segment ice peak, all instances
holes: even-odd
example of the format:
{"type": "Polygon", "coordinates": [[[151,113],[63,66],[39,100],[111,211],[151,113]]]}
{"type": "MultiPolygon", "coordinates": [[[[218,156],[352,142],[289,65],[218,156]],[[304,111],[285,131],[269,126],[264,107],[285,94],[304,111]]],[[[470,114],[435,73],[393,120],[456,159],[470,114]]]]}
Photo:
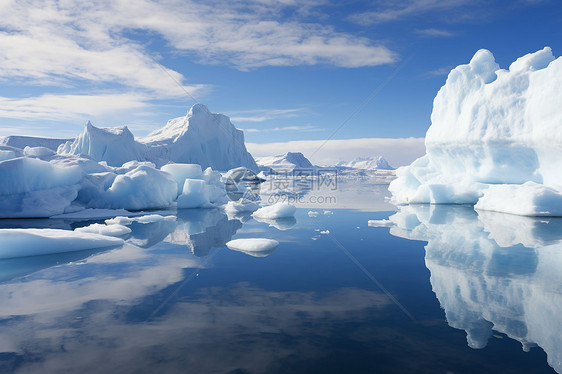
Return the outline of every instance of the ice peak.
{"type": "Polygon", "coordinates": [[[188,116],[193,116],[201,113],[202,114],[208,114],[210,115],[211,113],[207,106],[203,104],[197,103],[193,105],[188,112],[188,116]]]}
{"type": "Polygon", "coordinates": [[[509,70],[511,72],[520,72],[540,70],[545,68],[555,59],[553,55],[552,51],[550,47],[544,47],[543,49],[533,53],[530,53],[518,58],[517,60],[510,65],[509,70]]]}
{"type": "Polygon", "coordinates": [[[496,79],[496,71],[499,70],[499,66],[496,62],[493,54],[489,50],[483,49],[479,49],[474,55],[468,65],[471,69],[474,74],[481,77],[485,83],[490,83],[496,79]]]}

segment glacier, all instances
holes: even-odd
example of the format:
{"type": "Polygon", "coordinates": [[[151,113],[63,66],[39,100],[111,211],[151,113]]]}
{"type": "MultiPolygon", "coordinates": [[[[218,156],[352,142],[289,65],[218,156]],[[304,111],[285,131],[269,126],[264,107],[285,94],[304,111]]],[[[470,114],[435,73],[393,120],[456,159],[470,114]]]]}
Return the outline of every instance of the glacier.
{"type": "Polygon", "coordinates": [[[477,208],[524,215],[560,215],[562,208],[562,123],[562,58],[555,58],[550,48],[546,47],[541,50],[521,57],[511,64],[508,70],[501,69],[489,50],[478,50],[469,64],[457,66],[449,74],[445,84],[435,96],[431,118],[431,123],[425,138],[426,154],[408,166],[396,170],[397,179],[390,183],[389,189],[392,194],[391,202],[398,204],[422,203],[445,204],[476,204],[477,208]],[[520,209],[514,201],[525,201],[526,209],[520,209]],[[510,199],[497,199],[503,192],[509,192],[510,199]],[[528,182],[536,184],[531,187],[528,182]]]}

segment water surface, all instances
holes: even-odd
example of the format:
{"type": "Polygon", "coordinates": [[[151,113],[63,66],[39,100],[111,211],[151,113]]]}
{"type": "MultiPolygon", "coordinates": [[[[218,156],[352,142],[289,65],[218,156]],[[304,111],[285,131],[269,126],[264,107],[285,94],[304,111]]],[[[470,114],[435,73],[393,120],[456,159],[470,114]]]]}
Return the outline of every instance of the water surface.
{"type": "MultiPolygon", "coordinates": [[[[319,215],[310,217],[307,208],[298,209],[296,219],[260,223],[247,216],[229,217],[220,210],[179,210],[176,222],[134,223],[126,245],[117,249],[45,256],[0,261],[0,372],[33,373],[65,372],[176,373],[361,373],[384,372],[457,373],[562,373],[562,223],[560,219],[535,219],[496,214],[477,214],[471,207],[421,206],[404,207],[399,211],[369,211],[368,200],[361,209],[314,209],[319,215]],[[233,238],[265,237],[281,242],[275,251],[258,257],[227,249],[225,243],[233,238]],[[390,218],[394,224],[392,228],[368,227],[367,220],[390,218]]],[[[48,220],[17,221],[18,226],[71,228],[92,223],[48,220]]],[[[14,225],[14,221],[3,221],[4,226],[14,225]]]]}

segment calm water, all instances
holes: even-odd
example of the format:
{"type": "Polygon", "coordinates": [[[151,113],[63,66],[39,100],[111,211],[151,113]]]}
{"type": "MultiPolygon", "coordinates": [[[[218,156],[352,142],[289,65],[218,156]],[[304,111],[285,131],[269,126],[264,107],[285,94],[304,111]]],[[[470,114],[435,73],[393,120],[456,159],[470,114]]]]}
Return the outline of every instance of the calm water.
{"type": "MultiPolygon", "coordinates": [[[[559,219],[541,220],[493,214],[478,215],[469,207],[417,207],[407,207],[398,212],[372,212],[331,208],[333,213],[309,217],[306,209],[299,209],[295,220],[260,222],[244,217],[228,217],[219,210],[197,210],[178,212],[178,221],[131,225],[133,232],[124,247],[103,251],[0,261],[0,372],[5,373],[109,373],[362,373],[385,372],[454,373],[562,373],[562,224],[559,219]],[[276,250],[261,258],[227,249],[224,244],[232,238],[265,237],[282,242],[276,250]],[[392,228],[369,227],[366,221],[391,217],[395,224],[392,228]]],[[[56,227],[71,228],[92,222],[38,221],[3,221],[3,226],[56,227]]]]}

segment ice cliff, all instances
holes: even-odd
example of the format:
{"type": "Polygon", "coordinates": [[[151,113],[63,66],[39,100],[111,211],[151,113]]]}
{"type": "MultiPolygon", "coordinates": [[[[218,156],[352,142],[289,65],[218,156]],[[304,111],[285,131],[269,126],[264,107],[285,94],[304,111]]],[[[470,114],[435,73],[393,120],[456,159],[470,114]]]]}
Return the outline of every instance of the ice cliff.
{"type": "Polygon", "coordinates": [[[397,204],[420,203],[461,203],[477,204],[477,209],[502,211],[516,214],[535,215],[562,215],[562,90],[562,58],[555,59],[550,48],[545,49],[521,57],[511,64],[508,70],[500,69],[491,52],[479,49],[468,65],[460,65],[450,72],[445,85],[440,89],[434,101],[431,123],[425,138],[427,154],[406,167],[397,170],[397,179],[389,185],[393,202],[397,204]],[[493,197],[501,194],[507,190],[513,199],[499,201],[493,197]],[[513,201],[525,201],[526,209],[513,210],[513,201]]]}

